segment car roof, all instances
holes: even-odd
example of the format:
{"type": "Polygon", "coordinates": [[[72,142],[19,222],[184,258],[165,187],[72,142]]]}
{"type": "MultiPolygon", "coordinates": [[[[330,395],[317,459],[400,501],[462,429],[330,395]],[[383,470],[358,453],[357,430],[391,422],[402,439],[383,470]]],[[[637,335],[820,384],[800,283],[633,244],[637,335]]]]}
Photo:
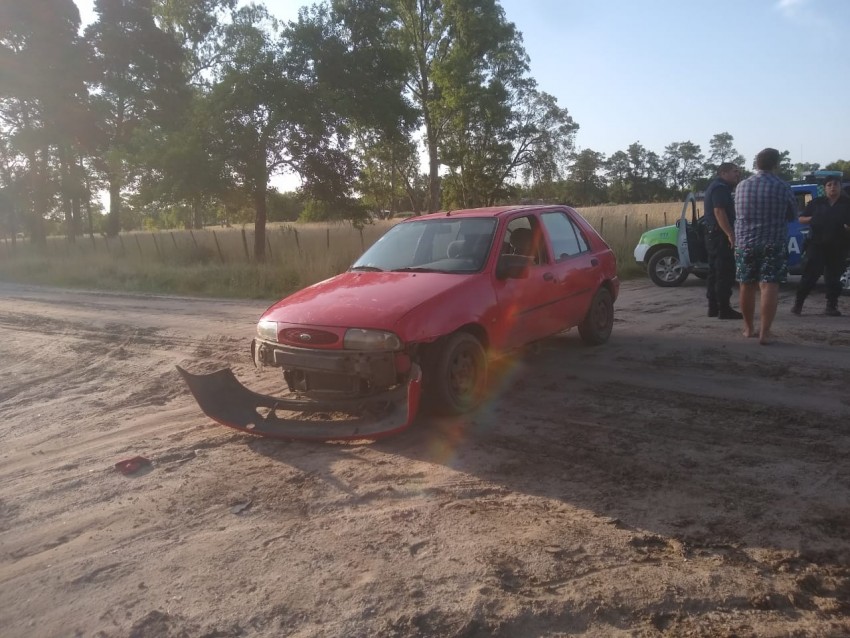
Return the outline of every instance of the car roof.
{"type": "Polygon", "coordinates": [[[546,210],[563,209],[565,206],[553,205],[510,205],[508,206],[500,206],[442,211],[405,219],[403,223],[415,221],[427,220],[450,217],[462,217],[466,218],[475,217],[498,217],[510,213],[521,211],[529,211],[546,210]]]}

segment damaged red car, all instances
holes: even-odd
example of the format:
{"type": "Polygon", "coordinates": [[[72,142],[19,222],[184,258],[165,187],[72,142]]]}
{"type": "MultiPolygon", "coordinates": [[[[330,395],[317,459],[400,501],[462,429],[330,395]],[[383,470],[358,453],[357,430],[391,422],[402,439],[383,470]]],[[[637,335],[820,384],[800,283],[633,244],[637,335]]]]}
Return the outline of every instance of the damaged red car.
{"type": "Polygon", "coordinates": [[[274,397],[255,393],[242,386],[229,369],[202,376],[180,370],[205,413],[223,424],[257,434],[287,439],[333,440],[378,438],[409,427],[420,405],[438,414],[460,414],[474,409],[486,396],[488,364],[495,358],[575,326],[586,344],[604,344],[611,334],[619,285],[615,255],[603,239],[576,210],[563,206],[512,206],[437,213],[408,219],[392,227],[344,273],[294,293],[271,306],[260,318],[251,349],[256,366],[279,369],[287,388],[286,396],[274,397]]]}

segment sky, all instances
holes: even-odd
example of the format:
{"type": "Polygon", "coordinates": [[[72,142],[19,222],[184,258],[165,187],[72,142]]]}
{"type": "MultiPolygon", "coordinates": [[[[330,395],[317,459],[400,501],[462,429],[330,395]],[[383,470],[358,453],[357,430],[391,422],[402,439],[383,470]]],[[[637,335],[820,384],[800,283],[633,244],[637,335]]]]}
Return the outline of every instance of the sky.
{"type": "MultiPolygon", "coordinates": [[[[692,141],[707,155],[712,135],[728,131],[749,168],[757,152],[767,146],[790,152],[791,161],[826,164],[839,159],[850,160],[850,83],[847,71],[850,54],[850,0],[607,0],[500,0],[507,19],[520,30],[538,88],[554,96],[580,126],[575,139],[577,150],[592,149],[608,156],[637,142],[660,155],[670,143],[692,141]]],[[[299,7],[312,3],[299,0],[264,0],[269,11],[284,22],[296,18],[299,7]]],[[[84,24],[93,21],[92,0],[76,0],[84,24]]]]}

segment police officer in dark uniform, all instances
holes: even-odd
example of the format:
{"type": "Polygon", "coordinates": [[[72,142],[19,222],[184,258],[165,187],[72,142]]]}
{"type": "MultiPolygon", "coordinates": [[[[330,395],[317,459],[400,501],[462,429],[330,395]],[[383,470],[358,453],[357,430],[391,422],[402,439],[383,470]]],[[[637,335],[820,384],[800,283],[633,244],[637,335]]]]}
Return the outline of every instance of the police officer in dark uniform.
{"type": "Polygon", "coordinates": [[[708,302],[708,316],[723,319],[742,319],[742,314],[731,307],[730,302],[735,276],[734,245],[734,230],[735,212],[732,191],[740,179],[740,169],[735,163],[723,163],[718,168],[716,177],[706,189],[704,197],[704,207],[705,241],[708,257],[707,296],[708,302]]]}
{"type": "Polygon", "coordinates": [[[815,286],[819,278],[823,274],[826,287],[826,305],[825,314],[829,316],[841,316],[837,304],[842,288],[840,279],[844,270],[850,241],[850,197],[841,192],[841,179],[836,176],[830,176],[824,181],[825,196],[818,197],[809,202],[799,221],[810,225],[810,233],[806,247],[806,261],[792,312],[800,316],[805,299],[815,286]]]}

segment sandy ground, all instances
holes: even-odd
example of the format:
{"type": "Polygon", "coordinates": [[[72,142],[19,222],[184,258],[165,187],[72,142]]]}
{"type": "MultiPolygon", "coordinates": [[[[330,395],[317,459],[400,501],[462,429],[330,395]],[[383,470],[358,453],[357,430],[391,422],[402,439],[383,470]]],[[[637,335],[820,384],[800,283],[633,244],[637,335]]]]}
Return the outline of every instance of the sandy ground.
{"type": "Polygon", "coordinates": [[[5,637],[25,637],[448,636],[845,636],[850,634],[850,298],[841,301],[842,318],[821,317],[822,291],[816,292],[801,318],[789,314],[793,287],[783,288],[773,346],[742,338],[739,323],[706,318],[702,283],[692,279],[679,289],[660,289],[643,280],[624,285],[612,340],[600,348],[584,347],[575,333],[546,341],[519,361],[487,407],[457,421],[419,420],[410,431],[378,443],[310,444],[264,440],[216,425],[202,415],[175,372],[176,363],[198,372],[231,365],[245,383],[264,392],[277,389],[277,372],[253,372],[246,350],[263,303],[62,291],[0,284],[0,632],[5,637]],[[154,464],[132,477],[117,472],[114,463],[139,454],[154,464]]]}

